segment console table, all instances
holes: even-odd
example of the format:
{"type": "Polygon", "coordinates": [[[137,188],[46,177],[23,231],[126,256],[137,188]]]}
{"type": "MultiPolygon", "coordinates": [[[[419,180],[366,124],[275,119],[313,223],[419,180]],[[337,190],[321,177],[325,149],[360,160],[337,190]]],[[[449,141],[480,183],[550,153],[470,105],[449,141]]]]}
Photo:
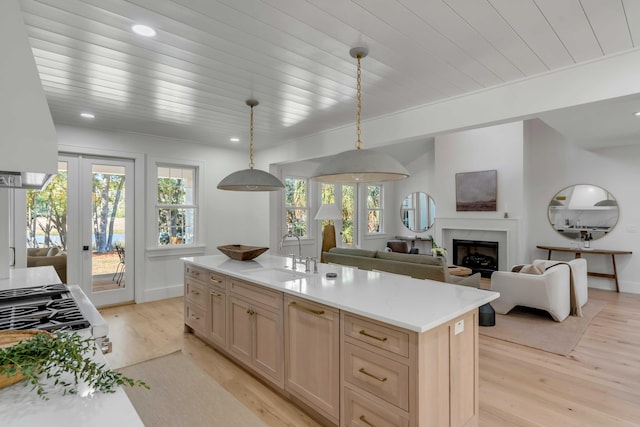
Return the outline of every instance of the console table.
{"type": "Polygon", "coordinates": [[[619,292],[619,286],[615,259],[615,255],[632,254],[632,251],[610,250],[601,249],[579,248],[558,247],[550,246],[537,246],[538,249],[548,250],[548,260],[550,260],[552,251],[575,253],[575,258],[581,258],[582,253],[596,254],[601,255],[610,255],[611,257],[613,269],[613,274],[596,272],[588,272],[587,274],[591,276],[614,279],[616,287],[616,291],[619,292]]]}

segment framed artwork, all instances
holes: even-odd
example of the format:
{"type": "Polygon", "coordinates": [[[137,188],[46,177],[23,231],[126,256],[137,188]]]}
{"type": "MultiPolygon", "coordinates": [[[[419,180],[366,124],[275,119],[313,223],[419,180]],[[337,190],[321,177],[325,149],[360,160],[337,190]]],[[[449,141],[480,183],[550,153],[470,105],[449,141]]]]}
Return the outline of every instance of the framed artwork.
{"type": "Polygon", "coordinates": [[[497,170],[482,171],[461,173],[456,173],[456,211],[497,211],[497,170]]]}

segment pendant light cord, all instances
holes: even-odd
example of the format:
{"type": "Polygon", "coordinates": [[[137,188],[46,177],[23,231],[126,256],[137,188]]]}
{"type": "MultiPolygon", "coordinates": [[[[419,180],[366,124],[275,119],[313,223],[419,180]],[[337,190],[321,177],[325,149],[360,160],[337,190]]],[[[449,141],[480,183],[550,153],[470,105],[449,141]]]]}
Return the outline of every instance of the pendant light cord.
{"type": "Polygon", "coordinates": [[[254,169],[253,155],[253,151],[254,129],[254,117],[253,110],[254,106],[252,104],[250,107],[250,161],[249,165],[250,169],[254,169]]]}
{"type": "Polygon", "coordinates": [[[362,148],[361,133],[361,59],[362,55],[358,54],[357,57],[357,97],[356,120],[356,130],[357,136],[356,149],[360,150],[362,148]]]}

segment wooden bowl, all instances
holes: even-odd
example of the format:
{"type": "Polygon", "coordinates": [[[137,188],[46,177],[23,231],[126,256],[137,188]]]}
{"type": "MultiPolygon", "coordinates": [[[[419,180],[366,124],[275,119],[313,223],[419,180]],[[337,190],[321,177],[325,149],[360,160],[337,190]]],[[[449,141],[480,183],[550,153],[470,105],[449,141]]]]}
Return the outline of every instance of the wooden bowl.
{"type": "MultiPolygon", "coordinates": [[[[32,330],[8,330],[0,331],[0,349],[9,347],[23,341],[26,341],[32,338],[38,334],[47,334],[53,336],[49,332],[40,330],[30,329],[32,330]]],[[[4,374],[0,374],[0,389],[24,380],[24,376],[18,372],[10,377],[4,374]]]]}
{"type": "Polygon", "coordinates": [[[234,245],[229,245],[219,246],[216,248],[232,259],[244,261],[253,259],[260,255],[269,249],[268,247],[260,247],[240,245],[239,243],[234,245]]]}

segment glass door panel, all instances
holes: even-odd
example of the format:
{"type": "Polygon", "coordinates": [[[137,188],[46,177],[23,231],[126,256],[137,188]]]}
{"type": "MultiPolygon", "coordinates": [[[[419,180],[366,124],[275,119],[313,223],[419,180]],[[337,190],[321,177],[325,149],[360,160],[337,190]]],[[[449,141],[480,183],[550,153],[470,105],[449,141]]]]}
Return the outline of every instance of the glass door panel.
{"type": "Polygon", "coordinates": [[[132,239],[128,238],[132,230],[133,201],[131,180],[133,175],[133,162],[125,160],[98,159],[84,158],[83,164],[85,187],[81,189],[83,209],[84,234],[83,238],[83,264],[85,291],[97,306],[126,302],[134,300],[132,265],[132,239]]]}

